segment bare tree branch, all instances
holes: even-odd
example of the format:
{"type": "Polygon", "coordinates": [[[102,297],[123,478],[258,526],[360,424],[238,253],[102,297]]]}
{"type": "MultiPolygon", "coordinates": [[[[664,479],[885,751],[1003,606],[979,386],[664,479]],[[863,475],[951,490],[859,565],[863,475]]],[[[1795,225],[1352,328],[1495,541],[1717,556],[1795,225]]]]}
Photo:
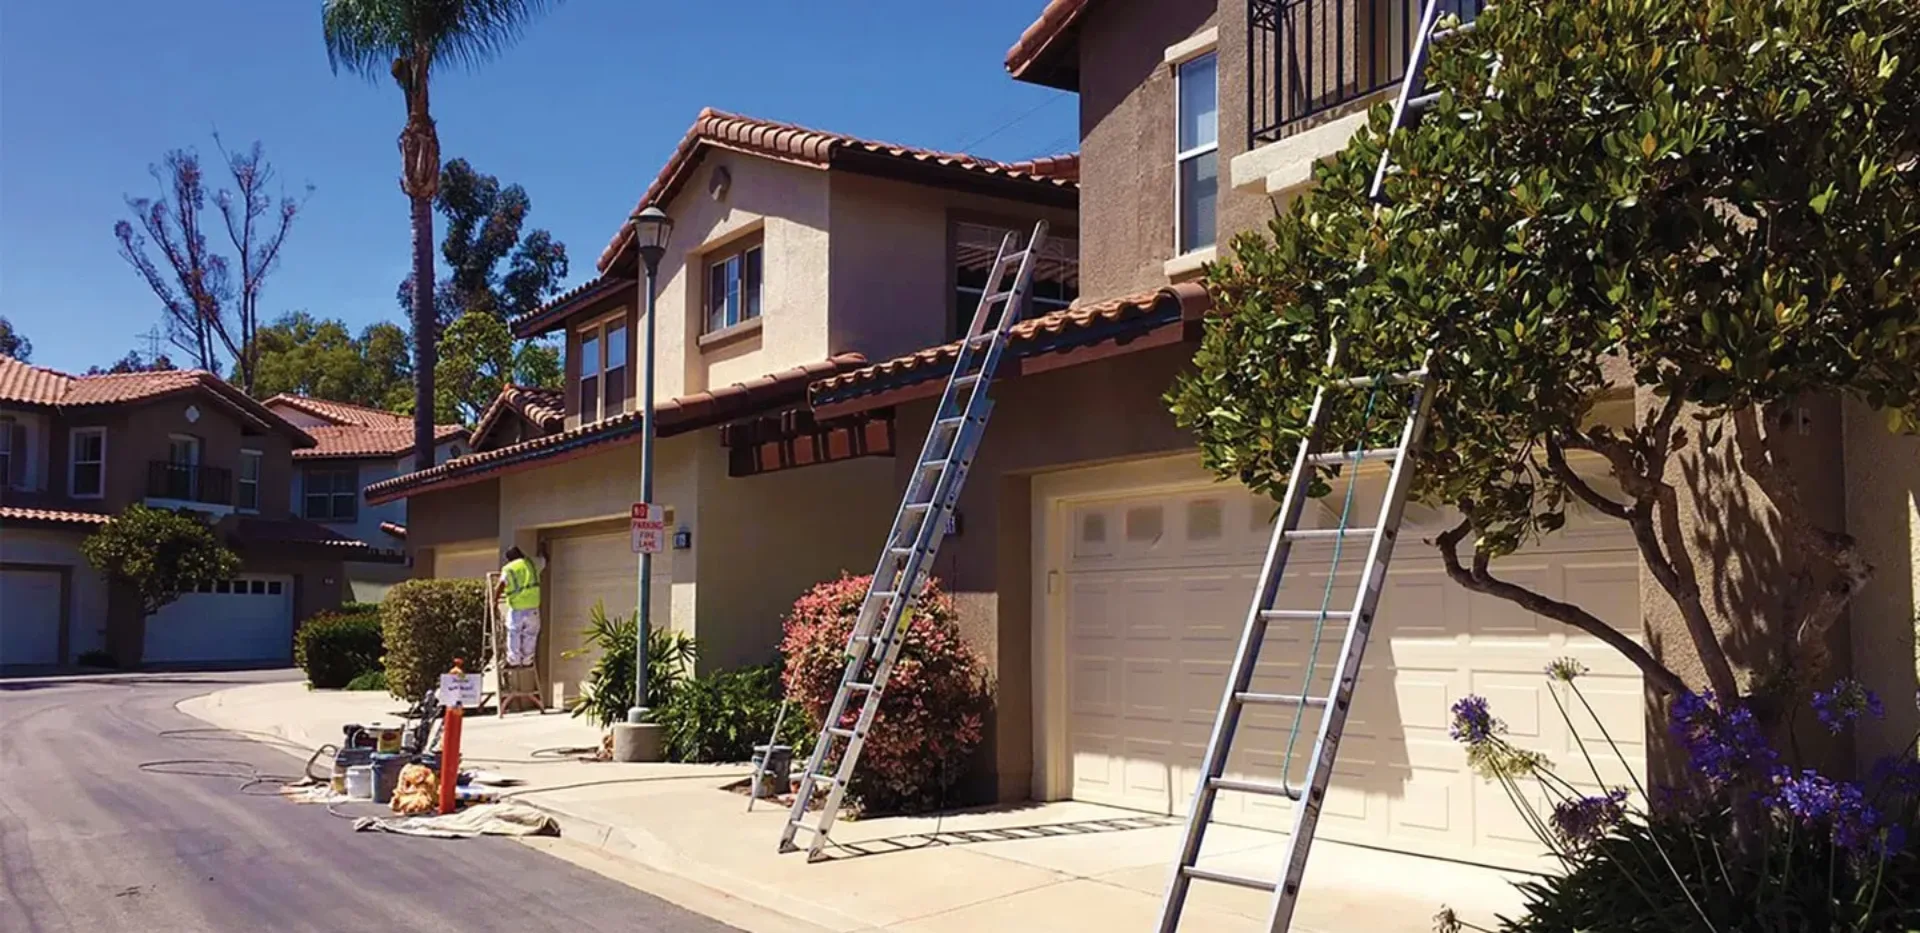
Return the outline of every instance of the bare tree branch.
{"type": "Polygon", "coordinates": [[[267,275],[276,267],[280,253],[294,219],[305,202],[282,197],[277,206],[266,190],[276,173],[264,155],[264,147],[257,140],[246,152],[229,152],[216,132],[213,137],[235,183],[235,192],[223,190],[215,197],[230,241],[236,252],[241,271],[237,290],[238,346],[234,353],[236,369],[244,389],[252,393],[258,364],[259,298],[267,275]]]}
{"type": "Polygon", "coordinates": [[[1560,601],[1513,583],[1495,578],[1490,574],[1487,555],[1476,552],[1472,569],[1462,565],[1458,552],[1459,543],[1472,531],[1469,521],[1464,521],[1437,536],[1436,543],[1449,577],[1467,589],[1513,602],[1535,613],[1558,621],[1596,637],[1626,657],[1640,669],[1655,688],[1672,697],[1686,693],[1686,686],[1679,676],[1661,664],[1646,648],[1608,623],[1578,606],[1560,601]]]}

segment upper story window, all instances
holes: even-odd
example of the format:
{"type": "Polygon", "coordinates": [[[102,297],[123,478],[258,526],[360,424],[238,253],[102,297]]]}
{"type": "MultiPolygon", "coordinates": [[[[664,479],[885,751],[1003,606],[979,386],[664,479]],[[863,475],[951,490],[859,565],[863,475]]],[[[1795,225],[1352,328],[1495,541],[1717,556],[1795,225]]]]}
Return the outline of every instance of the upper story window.
{"type": "Polygon", "coordinates": [[[626,399],[629,347],[629,332],[623,311],[620,316],[597,322],[582,330],[579,337],[580,370],[578,388],[579,414],[582,423],[592,423],[622,413],[626,399]]]}
{"type": "Polygon", "coordinates": [[[27,485],[29,456],[26,426],[11,416],[0,416],[0,483],[13,488],[23,488],[27,485]]]}
{"type": "Polygon", "coordinates": [[[238,481],[236,507],[243,511],[258,511],[260,504],[259,491],[263,460],[263,452],[256,450],[243,449],[240,453],[240,465],[238,481]]]}
{"type": "Polygon", "coordinates": [[[350,467],[310,467],[304,473],[304,516],[310,520],[332,522],[352,521],[357,517],[358,485],[357,469],[350,467]]]}
{"type": "Polygon", "coordinates": [[[706,257],[706,280],[704,333],[713,333],[760,318],[763,310],[763,245],[757,237],[742,245],[728,248],[731,252],[717,252],[706,257]]]}
{"type": "Polygon", "coordinates": [[[73,428],[70,432],[70,448],[68,485],[69,495],[75,498],[101,498],[104,494],[104,473],[106,432],[104,427],[73,428]]]}
{"type": "MultiPolygon", "coordinates": [[[[953,260],[955,289],[952,336],[957,338],[965,334],[988,283],[987,279],[1003,240],[1009,232],[1017,232],[1022,244],[1029,230],[1012,231],[1004,227],[967,222],[955,223],[953,260]]],[[[1035,261],[1030,288],[1030,304],[1026,316],[1037,316],[1067,308],[1078,296],[1078,245],[1075,236],[1050,233],[1035,261]]],[[[999,286],[1001,290],[1011,287],[1018,268],[1008,270],[999,286]]]]}
{"type": "Polygon", "coordinates": [[[1185,254],[1214,245],[1217,225],[1216,214],[1218,151],[1217,139],[1218,113],[1217,55],[1209,52],[1179,63],[1176,72],[1177,99],[1176,198],[1176,245],[1178,253],[1185,254]]]}

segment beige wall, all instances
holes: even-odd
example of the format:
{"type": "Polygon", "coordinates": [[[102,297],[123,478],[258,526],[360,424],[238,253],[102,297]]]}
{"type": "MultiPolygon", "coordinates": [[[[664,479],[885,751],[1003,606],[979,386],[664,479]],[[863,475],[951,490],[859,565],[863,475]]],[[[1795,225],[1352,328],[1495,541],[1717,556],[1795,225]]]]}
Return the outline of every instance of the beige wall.
{"type": "Polygon", "coordinates": [[[1889,434],[1882,417],[1855,402],[1844,409],[1846,525],[1877,574],[1857,596],[1850,607],[1854,673],[1882,696],[1888,712],[1884,722],[1863,722],[1857,737],[1857,756],[1863,768],[1879,756],[1903,748],[1920,728],[1920,713],[1909,699],[1916,697],[1916,628],[1920,622],[1920,477],[1920,438],[1889,434]]]}
{"type": "Polygon", "coordinates": [[[453,544],[462,546],[475,541],[493,542],[499,537],[500,499],[500,479],[492,478],[460,487],[414,495],[408,499],[408,550],[415,555],[416,576],[435,576],[431,568],[421,566],[420,554],[453,544]]]}

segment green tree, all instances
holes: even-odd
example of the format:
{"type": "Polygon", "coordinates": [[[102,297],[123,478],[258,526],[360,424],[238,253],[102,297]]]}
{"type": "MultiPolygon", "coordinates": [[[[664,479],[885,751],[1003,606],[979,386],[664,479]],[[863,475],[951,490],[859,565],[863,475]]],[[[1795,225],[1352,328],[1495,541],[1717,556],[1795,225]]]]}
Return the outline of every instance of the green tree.
{"type": "MultiPolygon", "coordinates": [[[[465,312],[489,313],[505,320],[536,310],[546,298],[558,292],[569,271],[566,247],[543,228],[520,233],[533,206],[525,190],[518,184],[501,185],[497,177],[476,172],[466,160],[456,158],[444,164],[435,205],[448,224],[440,250],[450,272],[434,285],[438,325],[444,328],[465,312]]],[[[398,297],[402,308],[412,313],[413,279],[410,275],[400,286],[398,297]]]]}
{"type": "Polygon", "coordinates": [[[219,542],[207,525],[190,515],[134,504],[82,541],[79,549],[91,566],[111,582],[128,587],[139,596],[145,614],[150,615],[176,600],[181,593],[234,577],[242,568],[238,556],[219,542]]]}
{"type": "MultiPolygon", "coordinates": [[[[1597,636],[1630,658],[1662,693],[1687,689],[1678,673],[1588,610],[1495,574],[1496,560],[1561,526],[1571,503],[1628,525],[1648,571],[1677,604],[1712,689],[1773,717],[1825,667],[1828,631],[1871,571],[1852,539],[1815,521],[1776,435],[1789,408],[1806,396],[1849,398],[1883,411],[1896,431],[1920,428],[1920,57],[1914,0],[1546,0],[1493,6],[1472,31],[1437,48],[1429,78],[1442,97],[1418,128],[1394,136],[1385,209],[1367,200],[1389,113],[1381,106],[1343,154],[1316,170],[1317,186],[1208,273],[1214,305],[1194,368],[1169,394],[1178,421],[1197,433],[1209,468],[1269,493],[1283,487],[1331,346],[1338,341],[1341,374],[1365,376],[1427,364],[1439,380],[1427,442],[1415,462],[1414,495],[1464,515],[1435,542],[1453,581],[1597,636]],[[1691,446],[1755,491],[1751,519],[1776,516],[1786,598],[1735,622],[1757,633],[1738,675],[1708,613],[1681,528],[1681,451],[1691,446]],[[1640,406],[1625,423],[1596,417],[1596,399],[1635,390],[1640,406]],[[1573,462],[1583,456],[1602,464],[1608,483],[1589,483],[1573,462]]],[[[1357,405],[1332,418],[1323,446],[1375,445],[1404,411],[1383,398],[1363,425],[1357,405]]]]}
{"type": "Polygon", "coordinates": [[[414,352],[415,461],[422,469],[433,464],[435,347],[433,236],[432,207],[439,185],[439,143],[430,108],[431,76],[436,68],[450,65],[479,66],[512,43],[530,21],[548,9],[554,0],[322,0],[322,30],[330,63],[336,72],[343,68],[375,82],[391,76],[405,97],[407,121],[399,140],[403,162],[402,189],[411,201],[413,269],[412,333],[414,352]]]}
{"type": "Polygon", "coordinates": [[[405,409],[412,373],[408,361],[410,349],[405,330],[390,322],[370,323],[356,338],[341,320],[316,318],[304,310],[288,313],[258,332],[259,351],[255,392],[260,399],[284,392],[399,411],[405,409]]]}
{"type": "Polygon", "coordinates": [[[166,354],[159,354],[149,358],[136,351],[129,351],[125,356],[106,367],[91,365],[85,375],[104,375],[167,371],[175,370],[177,368],[166,354]]]}
{"type": "Polygon", "coordinates": [[[442,335],[436,380],[436,418],[444,423],[474,424],[507,383],[558,388],[562,376],[558,349],[544,342],[515,341],[505,322],[491,313],[470,311],[456,319],[442,335]]]}
{"type": "Polygon", "coordinates": [[[5,316],[0,316],[0,355],[10,356],[23,362],[30,361],[33,348],[31,341],[17,331],[12,323],[5,316]]]}

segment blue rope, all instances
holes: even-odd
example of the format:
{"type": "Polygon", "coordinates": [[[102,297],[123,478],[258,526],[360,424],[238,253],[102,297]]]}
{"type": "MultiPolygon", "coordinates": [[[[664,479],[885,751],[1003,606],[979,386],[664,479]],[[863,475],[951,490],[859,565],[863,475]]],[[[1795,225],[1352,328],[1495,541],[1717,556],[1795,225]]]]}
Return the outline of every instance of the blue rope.
{"type": "MultiPolygon", "coordinates": [[[[1305,677],[1300,692],[1301,697],[1306,696],[1311,687],[1340,564],[1355,492],[1358,485],[1358,474],[1374,404],[1381,384],[1377,381],[1369,391],[1353,451],[1351,472],[1335,538],[1333,555],[1321,606],[1315,624],[1305,677]]],[[[1282,783],[1288,783],[1292,760],[1306,709],[1306,703],[1297,704],[1284,751],[1281,773],[1282,783]]],[[[1349,620],[1350,626],[1357,620],[1349,620]]]]}

